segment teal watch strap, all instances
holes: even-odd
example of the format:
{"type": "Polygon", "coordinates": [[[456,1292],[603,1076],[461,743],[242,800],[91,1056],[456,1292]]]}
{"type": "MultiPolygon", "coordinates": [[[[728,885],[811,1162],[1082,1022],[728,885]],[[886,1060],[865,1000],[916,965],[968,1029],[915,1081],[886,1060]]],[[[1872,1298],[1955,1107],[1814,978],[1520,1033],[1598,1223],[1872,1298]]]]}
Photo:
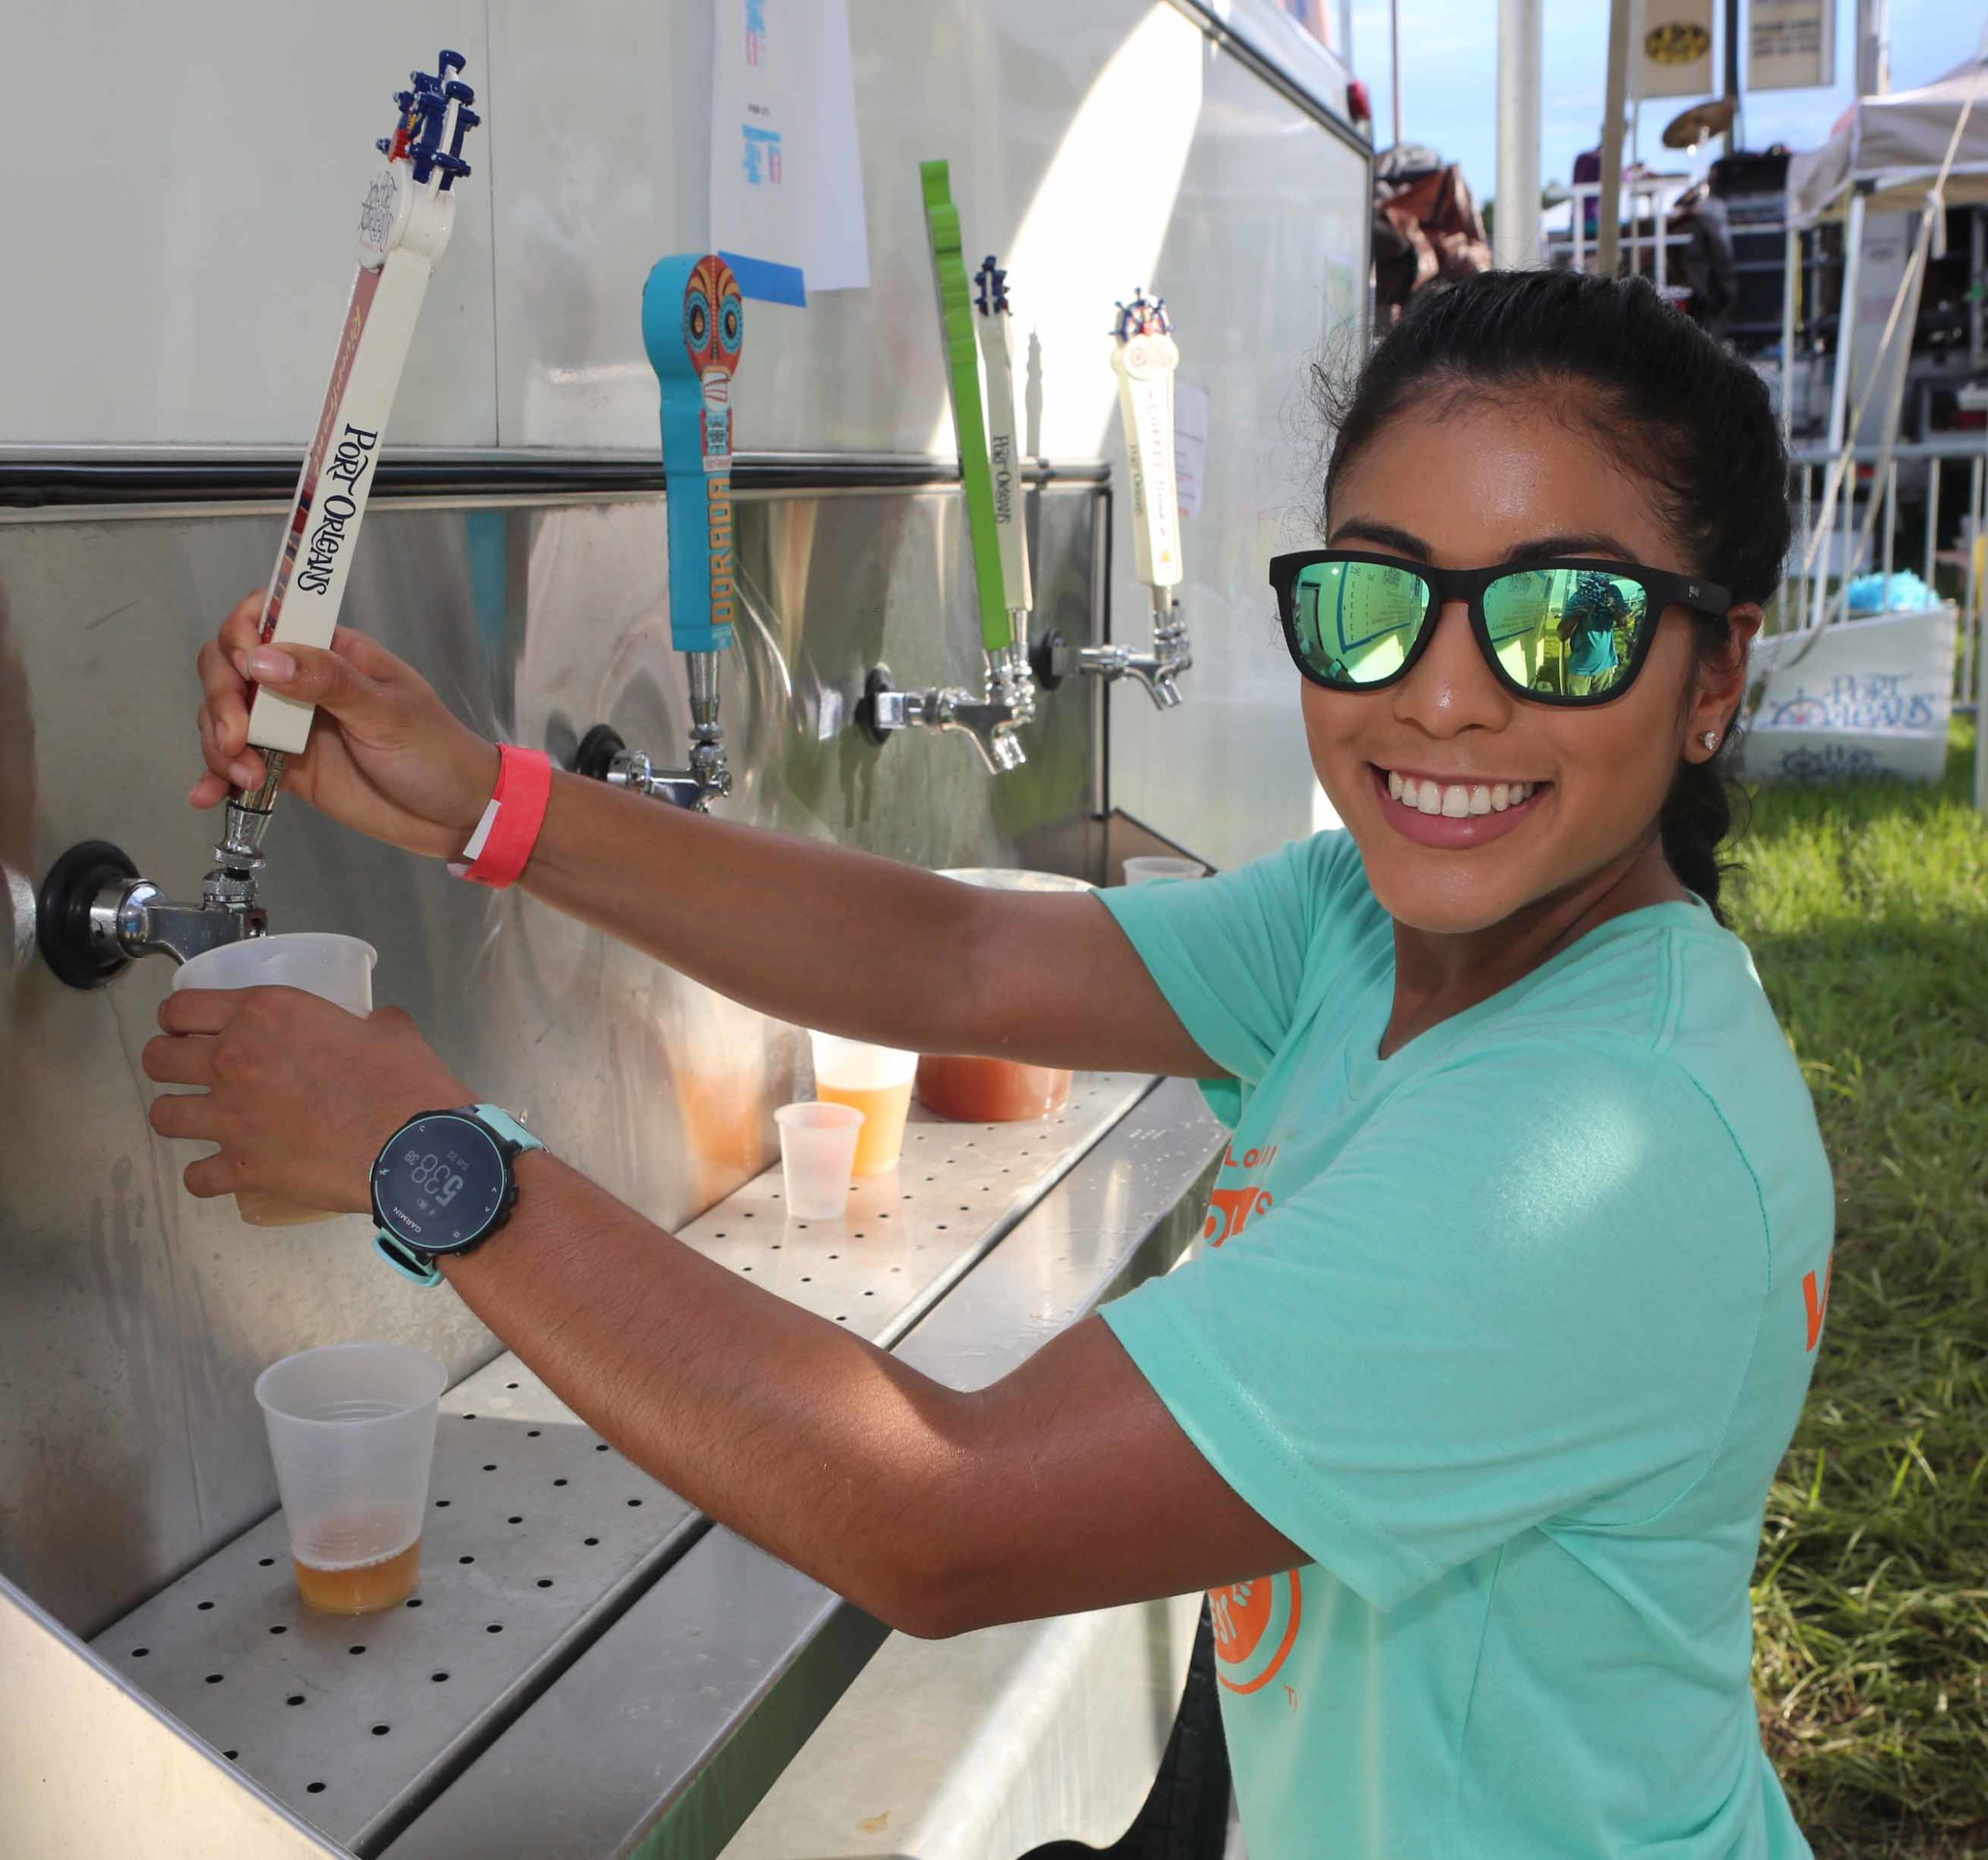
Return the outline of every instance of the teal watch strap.
{"type": "Polygon", "coordinates": [[[544,1149],[544,1143],[501,1107],[488,1103],[479,1103],[470,1107],[470,1113],[509,1141],[518,1146],[520,1153],[544,1149]]]}
{"type": "MultiPolygon", "coordinates": [[[[394,1271],[417,1285],[430,1289],[443,1282],[433,1256],[419,1251],[384,1229],[375,1230],[374,1250],[394,1271]]],[[[466,1114],[474,1117],[515,1148],[512,1159],[529,1151],[544,1149],[544,1143],[499,1106],[481,1102],[467,1108],[466,1114]]]]}

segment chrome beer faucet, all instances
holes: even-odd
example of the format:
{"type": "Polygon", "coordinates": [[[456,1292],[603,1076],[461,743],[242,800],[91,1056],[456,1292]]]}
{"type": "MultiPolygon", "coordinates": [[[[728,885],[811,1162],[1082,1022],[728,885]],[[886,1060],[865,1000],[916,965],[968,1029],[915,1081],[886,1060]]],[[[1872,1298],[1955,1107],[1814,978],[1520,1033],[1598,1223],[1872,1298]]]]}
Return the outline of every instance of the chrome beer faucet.
{"type": "Polygon", "coordinates": [[[879,666],[871,673],[857,714],[858,723],[872,741],[881,744],[897,731],[926,727],[968,735],[992,774],[1009,773],[1024,764],[1027,754],[1016,731],[1033,717],[1033,683],[1024,662],[1018,676],[1012,651],[988,655],[985,686],[979,696],[962,687],[939,687],[921,691],[899,690],[891,683],[888,666],[879,666]]]}
{"type": "Polygon", "coordinates": [[[731,793],[733,781],[720,721],[718,662],[715,652],[686,653],[692,718],[689,766],[683,770],[657,770],[648,753],[629,749],[618,732],[605,723],[594,726],[582,737],[571,762],[573,772],[613,787],[703,813],[731,793]]]}

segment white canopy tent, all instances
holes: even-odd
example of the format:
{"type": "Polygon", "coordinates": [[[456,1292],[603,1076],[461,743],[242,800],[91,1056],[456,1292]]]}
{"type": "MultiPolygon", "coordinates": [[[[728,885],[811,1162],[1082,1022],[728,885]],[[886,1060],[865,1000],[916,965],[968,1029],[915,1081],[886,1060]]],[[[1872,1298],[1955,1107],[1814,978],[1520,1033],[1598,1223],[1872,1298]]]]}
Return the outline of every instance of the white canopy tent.
{"type": "Polygon", "coordinates": [[[1790,223],[1802,226],[1844,217],[1850,199],[1861,189],[1868,211],[1912,210],[1924,206],[1927,189],[1938,176],[1959,118],[1971,99],[1972,104],[1943,191],[1948,206],[1988,203],[1988,67],[1972,57],[1921,89],[1861,98],[1844,114],[1826,143],[1792,158],[1787,181],[1790,223]]]}
{"type": "MultiPolygon", "coordinates": [[[[1873,483],[1887,484],[1896,443],[1904,372],[1901,360],[1910,347],[1928,257],[1942,247],[1946,207],[1988,203],[1988,33],[1976,54],[1934,82],[1915,90],[1859,98],[1821,148],[1793,156],[1788,169],[1781,366],[1787,371],[1793,353],[1802,228],[1828,220],[1843,220],[1845,266],[1827,443],[1833,454],[1819,508],[1798,553],[1797,580],[1806,584],[1805,638],[1788,643],[1788,662],[1799,663],[1828,624],[1848,617],[1850,580],[1858,563],[1868,559],[1881,499],[1871,496],[1853,550],[1847,548],[1837,596],[1830,602],[1819,557],[1841,499],[1847,545],[1858,438],[1872,397],[1883,399],[1873,483]],[[1858,405],[1850,406],[1865,215],[1880,211],[1917,212],[1918,234],[1893,297],[1858,405]]],[[[1988,714],[1988,658],[1971,591],[1969,606],[1977,631],[1969,640],[1979,714],[1988,714]]],[[[1976,737],[1975,805],[1988,812],[1988,728],[1976,737]]],[[[1781,398],[1784,437],[1787,435],[1790,398],[1785,371],[1781,398]]]]}

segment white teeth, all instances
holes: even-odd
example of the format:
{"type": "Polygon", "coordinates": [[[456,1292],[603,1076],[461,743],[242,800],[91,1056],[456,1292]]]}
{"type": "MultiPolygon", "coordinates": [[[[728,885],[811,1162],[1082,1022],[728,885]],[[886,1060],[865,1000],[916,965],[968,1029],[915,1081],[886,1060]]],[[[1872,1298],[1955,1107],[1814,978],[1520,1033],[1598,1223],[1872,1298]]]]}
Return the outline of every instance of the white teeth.
{"type": "Polygon", "coordinates": [[[1443,785],[1432,780],[1407,776],[1392,770],[1386,771],[1388,793],[1396,801],[1427,815],[1458,818],[1502,812],[1530,799],[1539,784],[1528,782],[1443,785]]]}

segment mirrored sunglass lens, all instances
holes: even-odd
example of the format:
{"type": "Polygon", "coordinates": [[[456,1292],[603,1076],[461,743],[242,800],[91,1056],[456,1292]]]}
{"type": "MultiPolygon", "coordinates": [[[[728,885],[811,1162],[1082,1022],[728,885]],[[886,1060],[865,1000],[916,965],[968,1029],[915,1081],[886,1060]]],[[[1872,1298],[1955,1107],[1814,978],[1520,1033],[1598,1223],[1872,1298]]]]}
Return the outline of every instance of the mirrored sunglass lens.
{"type": "Polygon", "coordinates": [[[1308,665],[1330,683],[1350,687],[1378,683],[1402,669],[1428,610],[1429,594],[1426,584],[1414,572],[1371,562],[1311,563],[1298,571],[1293,589],[1294,621],[1301,651],[1308,665]]]}
{"type": "Polygon", "coordinates": [[[1647,602],[1640,583],[1598,570],[1554,568],[1520,572],[1499,578],[1486,588],[1483,599],[1484,617],[1499,663],[1514,683],[1545,697],[1601,699],[1619,689],[1628,675],[1647,602]]]}

